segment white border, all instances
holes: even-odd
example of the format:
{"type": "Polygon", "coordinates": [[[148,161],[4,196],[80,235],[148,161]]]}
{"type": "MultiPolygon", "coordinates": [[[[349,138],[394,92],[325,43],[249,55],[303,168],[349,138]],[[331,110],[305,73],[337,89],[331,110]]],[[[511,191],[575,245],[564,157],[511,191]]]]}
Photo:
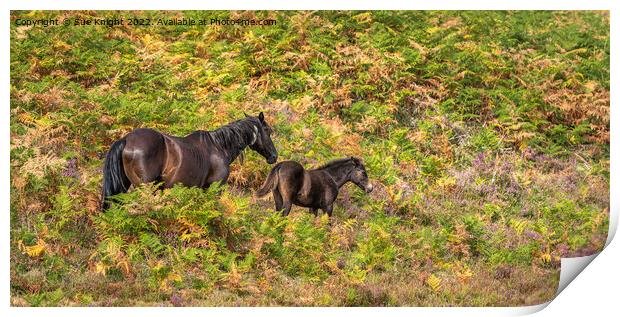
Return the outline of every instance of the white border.
{"type": "Polygon", "coordinates": [[[319,0],[310,1],[306,0],[291,1],[281,0],[262,1],[240,0],[231,0],[220,2],[211,2],[199,3],[189,0],[168,1],[156,0],[146,2],[134,1],[112,0],[86,3],[69,1],[58,3],[62,1],[52,1],[30,0],[10,5],[10,9],[69,9],[78,10],[85,9],[108,10],[143,10],[148,9],[157,10],[271,10],[382,10],[502,10],[506,9],[519,10],[551,10],[555,9],[572,10],[605,10],[611,8],[613,1],[607,0],[592,0],[588,1],[572,0],[524,0],[514,1],[478,0],[460,1],[456,0],[408,1],[382,0],[384,1],[362,0],[349,1],[319,0]]]}
{"type": "MultiPolygon", "coordinates": [[[[458,1],[454,0],[412,1],[400,1],[384,0],[380,1],[362,0],[345,3],[332,0],[296,1],[274,0],[267,3],[263,1],[233,0],[211,3],[196,3],[190,0],[165,1],[157,0],[141,3],[137,1],[110,0],[94,3],[31,0],[8,4],[5,0],[0,5],[6,21],[0,25],[3,52],[10,52],[9,37],[9,10],[53,9],[64,10],[77,9],[114,10],[232,10],[236,9],[257,10],[316,10],[357,9],[446,10],[503,10],[507,9],[520,10],[612,10],[611,35],[620,34],[615,18],[618,13],[618,1],[584,0],[480,0],[458,1]]],[[[0,264],[1,280],[5,287],[0,294],[1,310],[12,315],[44,314],[48,316],[75,316],[87,314],[94,316],[107,316],[111,313],[146,314],[153,316],[162,316],[181,312],[185,315],[212,315],[245,314],[253,316],[315,316],[319,314],[330,316],[346,314],[365,315],[386,314],[402,316],[421,313],[425,315],[440,316],[455,314],[468,316],[489,315],[520,315],[536,312],[546,307],[549,303],[536,306],[509,308],[324,308],[177,308],[10,308],[9,280],[10,274],[9,261],[10,257],[8,245],[10,240],[9,217],[10,160],[9,156],[10,96],[10,73],[9,54],[0,54],[0,64],[3,70],[2,83],[4,88],[1,93],[5,115],[0,117],[0,128],[4,136],[0,141],[4,150],[0,160],[0,176],[3,186],[1,204],[5,212],[0,219],[0,231],[4,240],[3,246],[0,250],[3,260],[0,264]]],[[[599,303],[598,308],[616,309],[618,278],[609,280],[608,275],[617,276],[616,272],[610,270],[617,269],[616,265],[620,255],[618,243],[612,243],[594,262],[602,271],[586,270],[589,276],[599,276],[587,281],[600,292],[569,288],[557,297],[550,306],[557,312],[569,313],[578,307],[588,312],[588,296],[608,294],[609,301],[599,303]],[[602,280],[616,283],[596,283],[602,280]]],[[[614,142],[619,114],[614,109],[618,95],[617,66],[611,58],[611,135],[614,142]]],[[[611,193],[616,193],[618,186],[618,173],[614,170],[619,152],[618,143],[611,143],[611,193]]],[[[618,198],[612,194],[610,209],[610,230],[608,246],[616,231],[618,219],[618,198]]],[[[612,57],[617,50],[617,41],[611,40],[612,57]]],[[[590,301],[596,301],[597,297],[589,297],[590,301]]],[[[577,278],[582,285],[586,281],[577,278]]],[[[543,313],[553,313],[546,309],[543,313]]]]}

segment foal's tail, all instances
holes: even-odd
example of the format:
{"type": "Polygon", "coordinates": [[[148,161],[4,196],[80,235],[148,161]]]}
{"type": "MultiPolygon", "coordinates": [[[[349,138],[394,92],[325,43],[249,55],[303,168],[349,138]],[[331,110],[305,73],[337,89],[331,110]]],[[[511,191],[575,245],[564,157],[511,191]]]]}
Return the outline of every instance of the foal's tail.
{"type": "Polygon", "coordinates": [[[104,211],[109,208],[109,203],[106,198],[117,194],[126,192],[130,185],[130,181],[125,174],[122,159],[122,153],[126,143],[125,137],[113,143],[109,151],[106,156],[103,169],[102,207],[100,208],[104,211]]]}
{"type": "Polygon", "coordinates": [[[268,176],[261,188],[256,191],[256,196],[258,197],[262,197],[266,195],[274,188],[278,185],[278,179],[277,174],[280,168],[280,164],[277,164],[271,171],[268,176]]]}

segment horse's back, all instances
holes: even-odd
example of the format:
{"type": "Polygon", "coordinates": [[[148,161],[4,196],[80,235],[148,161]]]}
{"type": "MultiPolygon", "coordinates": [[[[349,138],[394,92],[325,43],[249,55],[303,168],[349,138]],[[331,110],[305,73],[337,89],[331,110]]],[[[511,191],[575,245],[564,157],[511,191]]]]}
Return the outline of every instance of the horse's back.
{"type": "Polygon", "coordinates": [[[274,169],[278,169],[280,179],[286,179],[290,181],[294,181],[297,179],[301,180],[304,173],[304,169],[302,165],[297,162],[293,161],[282,161],[275,166],[274,169]]]}

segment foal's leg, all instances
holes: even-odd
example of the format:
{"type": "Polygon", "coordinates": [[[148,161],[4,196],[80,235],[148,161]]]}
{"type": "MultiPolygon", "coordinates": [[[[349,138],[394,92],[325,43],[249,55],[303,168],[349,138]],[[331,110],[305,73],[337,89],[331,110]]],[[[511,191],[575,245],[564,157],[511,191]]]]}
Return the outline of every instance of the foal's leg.
{"type": "Polygon", "coordinates": [[[332,216],[333,208],[333,203],[328,205],[327,205],[323,208],[322,208],[328,215],[330,217],[332,216]]]}
{"type": "Polygon", "coordinates": [[[292,205],[291,200],[287,197],[283,197],[279,190],[277,188],[272,191],[276,207],[276,211],[282,211],[282,216],[287,216],[290,212],[292,205]]]}
{"type": "Polygon", "coordinates": [[[318,216],[318,209],[316,208],[309,208],[310,212],[314,214],[316,216],[314,217],[318,216]]]}
{"type": "Polygon", "coordinates": [[[272,190],[272,194],[275,202],[275,210],[278,211],[282,210],[283,204],[283,200],[279,190],[276,189],[272,190]]]}
{"type": "MultiPolygon", "coordinates": [[[[292,207],[292,203],[294,200],[295,194],[296,196],[299,189],[291,186],[282,186],[281,182],[279,188],[281,190],[280,192],[282,199],[283,203],[282,204],[282,215],[284,216],[288,216],[292,207]]],[[[279,180],[282,182],[282,179],[279,180]]]]}
{"type": "Polygon", "coordinates": [[[284,200],[283,205],[282,215],[284,216],[288,216],[292,207],[292,202],[289,200],[284,200]]]}

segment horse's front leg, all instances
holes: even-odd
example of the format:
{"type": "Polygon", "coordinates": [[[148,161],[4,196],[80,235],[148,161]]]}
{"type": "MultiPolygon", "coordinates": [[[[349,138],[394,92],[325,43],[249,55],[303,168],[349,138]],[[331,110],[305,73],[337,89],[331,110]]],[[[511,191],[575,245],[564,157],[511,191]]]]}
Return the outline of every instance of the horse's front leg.
{"type": "Polygon", "coordinates": [[[314,208],[309,208],[310,212],[314,214],[315,217],[318,216],[318,209],[313,207],[314,208]]]}

